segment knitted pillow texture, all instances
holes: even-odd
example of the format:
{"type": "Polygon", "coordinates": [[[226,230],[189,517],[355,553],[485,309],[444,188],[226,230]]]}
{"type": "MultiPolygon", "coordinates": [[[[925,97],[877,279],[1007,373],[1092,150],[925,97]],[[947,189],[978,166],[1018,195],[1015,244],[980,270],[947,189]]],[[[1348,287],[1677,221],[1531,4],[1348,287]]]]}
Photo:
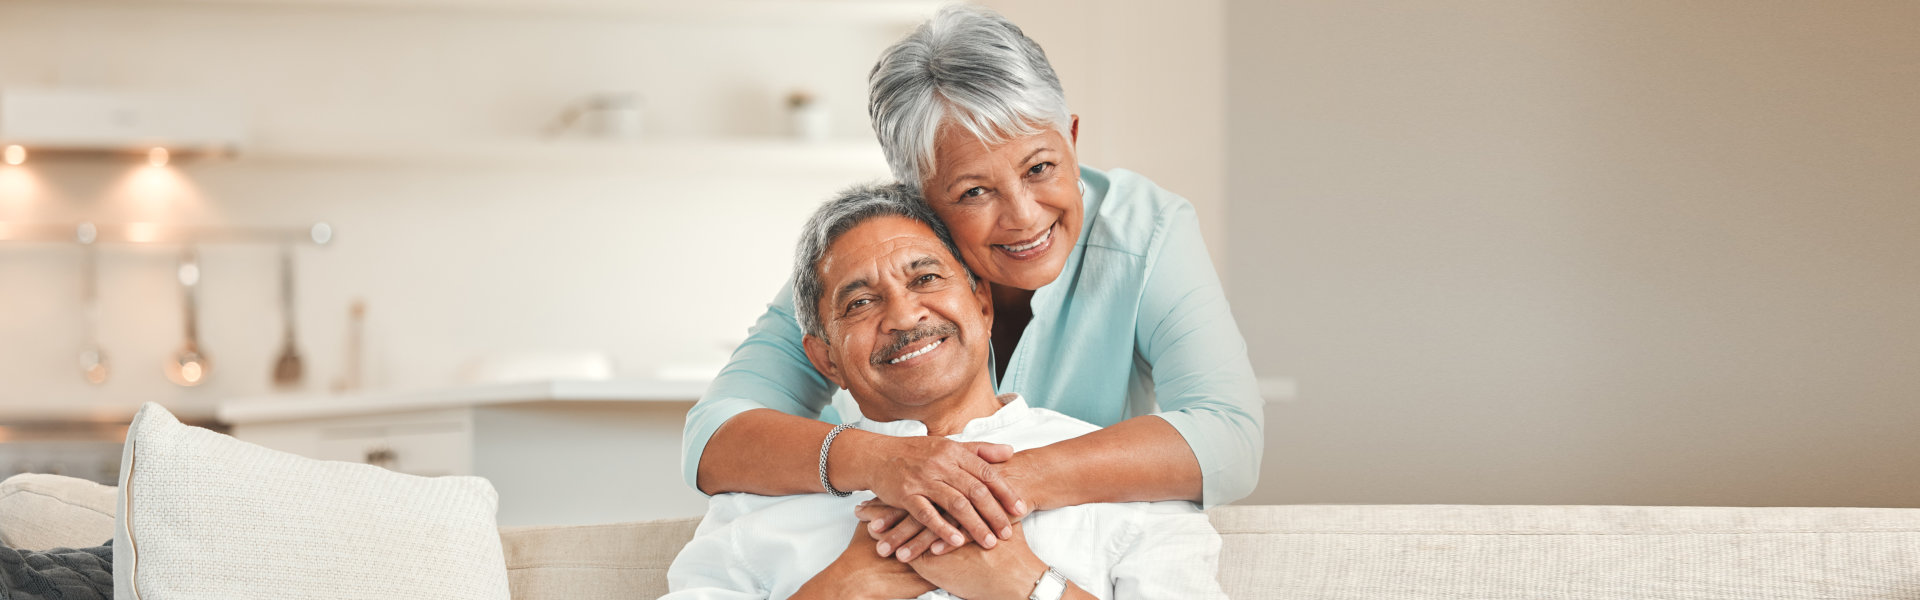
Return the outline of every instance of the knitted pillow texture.
{"type": "Polygon", "coordinates": [[[427,478],[391,472],[371,465],[315,460],[250,444],[201,428],[183,425],[163,407],[148,402],[134,418],[123,452],[113,553],[116,600],[195,600],[232,598],[508,600],[508,578],[496,523],[497,496],[489,481],[474,476],[427,478]]]}

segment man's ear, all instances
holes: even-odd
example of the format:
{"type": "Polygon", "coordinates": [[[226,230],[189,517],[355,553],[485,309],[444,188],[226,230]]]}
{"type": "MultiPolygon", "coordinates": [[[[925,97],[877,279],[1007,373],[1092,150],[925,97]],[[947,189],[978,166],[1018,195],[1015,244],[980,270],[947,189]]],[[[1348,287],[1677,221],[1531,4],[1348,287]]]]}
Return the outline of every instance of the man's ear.
{"type": "Polygon", "coordinates": [[[837,365],[832,361],[827,343],[815,336],[808,334],[803,337],[803,348],[807,357],[814,367],[818,371],[837,386],[843,388],[845,387],[837,365]]]}
{"type": "Polygon", "coordinates": [[[1077,140],[1080,121],[1080,117],[1076,114],[1072,114],[1070,117],[1070,141],[1077,149],[1077,140]]]}

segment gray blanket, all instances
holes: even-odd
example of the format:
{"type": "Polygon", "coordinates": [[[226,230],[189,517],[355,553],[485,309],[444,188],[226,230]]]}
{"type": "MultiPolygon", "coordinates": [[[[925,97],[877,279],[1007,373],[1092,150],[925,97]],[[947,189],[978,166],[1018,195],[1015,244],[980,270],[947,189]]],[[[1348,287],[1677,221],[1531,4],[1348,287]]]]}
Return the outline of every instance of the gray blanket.
{"type": "Polygon", "coordinates": [[[80,549],[57,548],[44,551],[17,550],[0,545],[0,600],[113,600],[112,549],[110,540],[105,546],[80,549]]]}

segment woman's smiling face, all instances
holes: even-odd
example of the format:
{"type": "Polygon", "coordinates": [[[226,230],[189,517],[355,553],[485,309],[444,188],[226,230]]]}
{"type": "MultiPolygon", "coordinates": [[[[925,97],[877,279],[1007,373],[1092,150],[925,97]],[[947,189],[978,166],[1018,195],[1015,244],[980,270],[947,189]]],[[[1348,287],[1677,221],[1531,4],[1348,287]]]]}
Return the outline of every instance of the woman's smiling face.
{"type": "Polygon", "coordinates": [[[948,226],[956,246],[973,272],[990,283],[1034,291],[1057,279],[1082,232],[1084,212],[1075,148],[1078,120],[1075,116],[1067,137],[1050,127],[1037,134],[1012,138],[991,147],[960,126],[942,125],[936,139],[934,167],[921,186],[929,206],[948,226]]]}

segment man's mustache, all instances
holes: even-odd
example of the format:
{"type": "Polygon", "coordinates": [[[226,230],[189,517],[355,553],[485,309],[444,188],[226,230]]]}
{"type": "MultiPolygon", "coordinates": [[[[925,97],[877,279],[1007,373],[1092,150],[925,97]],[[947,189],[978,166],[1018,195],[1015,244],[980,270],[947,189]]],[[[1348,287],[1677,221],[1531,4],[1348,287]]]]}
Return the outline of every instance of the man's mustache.
{"type": "Polygon", "coordinates": [[[879,365],[887,364],[889,360],[898,355],[908,346],[916,342],[932,337],[949,337],[959,334],[958,326],[949,321],[936,324],[929,323],[923,324],[910,331],[897,332],[893,336],[893,341],[872,354],[871,359],[872,364],[879,365]]]}

